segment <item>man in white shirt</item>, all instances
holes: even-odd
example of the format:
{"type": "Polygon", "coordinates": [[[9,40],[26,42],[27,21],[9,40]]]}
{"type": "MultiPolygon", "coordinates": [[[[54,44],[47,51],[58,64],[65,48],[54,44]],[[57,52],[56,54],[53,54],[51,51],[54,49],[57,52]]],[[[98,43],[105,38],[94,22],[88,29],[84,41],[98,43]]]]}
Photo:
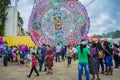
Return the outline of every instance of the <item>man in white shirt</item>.
{"type": "Polygon", "coordinates": [[[75,61],[77,56],[77,52],[78,52],[76,48],[74,46],[72,49],[74,60],[75,61]]]}
{"type": "Polygon", "coordinates": [[[60,53],[62,46],[60,46],[59,42],[56,47],[56,62],[60,62],[60,53]]]}

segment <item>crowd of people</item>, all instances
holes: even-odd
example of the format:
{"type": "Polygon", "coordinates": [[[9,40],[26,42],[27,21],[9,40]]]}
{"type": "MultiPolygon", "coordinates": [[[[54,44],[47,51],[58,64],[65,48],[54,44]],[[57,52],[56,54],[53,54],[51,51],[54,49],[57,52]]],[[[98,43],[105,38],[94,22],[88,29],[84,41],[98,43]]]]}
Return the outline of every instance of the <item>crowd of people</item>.
{"type": "Polygon", "coordinates": [[[50,44],[44,44],[41,46],[37,48],[35,47],[28,47],[24,45],[18,46],[13,46],[9,47],[6,45],[4,45],[2,53],[3,55],[3,64],[5,67],[8,66],[8,61],[12,63],[12,64],[16,64],[19,66],[30,66],[30,63],[32,63],[32,67],[29,75],[26,76],[29,77],[30,77],[34,69],[38,77],[39,75],[39,73],[36,68],[37,64],[39,64],[39,70],[40,72],[43,71],[43,64],[44,66],[44,73],[45,71],[47,75],[49,75],[53,74],[52,69],[53,65],[53,61],[60,63],[61,62],[67,60],[67,63],[66,63],[69,68],[70,64],[71,66],[72,58],[75,62],[78,58],[78,80],[82,80],[83,70],[83,66],[85,70],[86,80],[90,80],[90,75],[91,73],[93,77],[92,80],[96,80],[96,77],[94,76],[97,76],[97,80],[100,80],[99,72],[101,71],[102,74],[111,75],[113,74],[113,60],[114,58],[115,68],[118,68],[120,65],[120,47],[116,44],[112,44],[112,45],[108,42],[107,41],[103,42],[88,41],[82,40],[80,44],[74,45],[70,46],[72,45],[63,46],[61,45],[63,44],[59,43],[55,46],[54,47],[49,45],[50,44]],[[101,66],[101,69],[100,68],[101,66]]]}
{"type": "Polygon", "coordinates": [[[108,42],[107,41],[103,42],[98,42],[92,41],[87,43],[89,44],[85,43],[87,42],[83,40],[79,46],[77,46],[78,54],[78,64],[79,62],[78,67],[78,80],[82,80],[82,76],[83,68],[83,66],[85,70],[86,80],[90,80],[90,75],[91,73],[93,77],[92,80],[96,80],[96,77],[94,76],[97,76],[97,80],[100,80],[99,71],[100,73],[100,65],[101,67],[101,73],[107,75],[112,75],[113,73],[113,59],[115,63],[115,68],[118,68],[120,65],[120,47],[116,44],[112,44],[112,45],[108,42]]]}

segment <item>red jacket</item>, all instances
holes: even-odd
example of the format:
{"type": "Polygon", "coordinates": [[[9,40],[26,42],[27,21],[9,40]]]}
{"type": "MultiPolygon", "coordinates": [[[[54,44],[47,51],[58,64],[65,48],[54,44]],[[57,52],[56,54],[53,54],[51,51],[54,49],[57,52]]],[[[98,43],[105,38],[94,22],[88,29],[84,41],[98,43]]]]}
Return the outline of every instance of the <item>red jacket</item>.
{"type": "Polygon", "coordinates": [[[36,66],[36,57],[34,55],[32,58],[32,66],[36,66]]]}

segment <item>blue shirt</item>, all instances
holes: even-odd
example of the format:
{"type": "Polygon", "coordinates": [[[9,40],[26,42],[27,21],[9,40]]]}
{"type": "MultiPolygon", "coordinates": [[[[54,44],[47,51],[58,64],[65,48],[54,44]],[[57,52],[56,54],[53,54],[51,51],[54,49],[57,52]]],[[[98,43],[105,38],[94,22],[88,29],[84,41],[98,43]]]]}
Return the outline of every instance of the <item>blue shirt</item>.
{"type": "Polygon", "coordinates": [[[45,57],[46,47],[44,45],[41,51],[42,56],[45,57]]]}
{"type": "Polygon", "coordinates": [[[3,58],[7,57],[8,51],[6,47],[4,47],[3,50],[3,58]]]}

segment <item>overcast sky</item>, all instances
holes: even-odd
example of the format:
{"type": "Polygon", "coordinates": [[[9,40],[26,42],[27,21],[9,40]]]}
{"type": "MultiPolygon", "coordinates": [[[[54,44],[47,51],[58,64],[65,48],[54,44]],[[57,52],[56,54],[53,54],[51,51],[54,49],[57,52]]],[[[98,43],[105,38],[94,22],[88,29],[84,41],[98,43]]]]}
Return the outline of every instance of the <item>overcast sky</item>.
{"type": "MultiPolygon", "coordinates": [[[[114,31],[118,29],[120,29],[120,0],[95,0],[92,4],[87,7],[86,8],[88,12],[88,16],[89,14],[91,24],[90,28],[89,35],[100,34],[104,33],[102,32],[107,32],[114,31]]],[[[33,4],[33,0],[19,0],[18,5],[18,9],[24,21],[24,25],[23,26],[26,31],[28,28],[28,23],[30,14],[32,10],[33,4]]],[[[84,5],[86,5],[91,1],[93,0],[79,0],[84,5]]],[[[14,0],[11,0],[12,5],[14,4],[14,0]]]]}

